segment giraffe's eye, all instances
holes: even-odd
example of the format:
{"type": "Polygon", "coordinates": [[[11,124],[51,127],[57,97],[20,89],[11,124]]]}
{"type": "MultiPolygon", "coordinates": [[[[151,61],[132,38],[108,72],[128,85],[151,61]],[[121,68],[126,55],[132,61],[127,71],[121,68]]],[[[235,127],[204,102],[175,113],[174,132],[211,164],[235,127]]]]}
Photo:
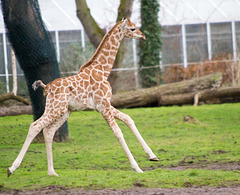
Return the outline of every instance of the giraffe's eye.
{"type": "Polygon", "coordinates": [[[135,28],[130,28],[130,29],[132,32],[136,30],[135,28]]]}

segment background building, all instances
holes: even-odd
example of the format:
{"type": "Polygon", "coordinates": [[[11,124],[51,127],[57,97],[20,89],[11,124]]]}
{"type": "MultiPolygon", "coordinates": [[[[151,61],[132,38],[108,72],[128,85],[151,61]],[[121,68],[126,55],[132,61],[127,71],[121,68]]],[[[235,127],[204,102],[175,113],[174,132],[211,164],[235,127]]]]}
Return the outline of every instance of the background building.
{"type": "MultiPolygon", "coordinates": [[[[162,71],[173,65],[182,65],[185,67],[207,60],[213,60],[215,56],[222,55],[228,56],[225,60],[237,61],[240,44],[240,0],[159,0],[160,5],[159,20],[162,26],[162,51],[160,55],[162,59],[159,65],[162,71]]],[[[67,75],[75,73],[83,63],[87,61],[91,56],[94,50],[89,43],[82,26],[76,15],[76,9],[75,0],[39,0],[39,2],[44,22],[51,34],[55,46],[62,75],[67,75]]],[[[6,34],[3,22],[2,15],[0,11],[0,94],[11,91],[12,81],[11,50],[6,34]]],[[[103,0],[100,4],[98,0],[87,0],[88,6],[90,7],[91,13],[101,28],[107,30],[115,23],[117,15],[117,11],[120,1],[103,0]]],[[[126,90],[135,88],[138,84],[137,46],[137,41],[133,40],[129,40],[128,55],[125,60],[121,69],[112,71],[119,71],[122,76],[123,80],[127,81],[129,88],[124,85],[121,86],[126,90]],[[128,76],[125,72],[130,72],[132,76],[128,76]]],[[[135,0],[133,7],[132,21],[140,27],[140,2],[135,0]]],[[[24,86],[25,85],[22,72],[18,64],[17,65],[19,92],[22,96],[25,93],[24,86]]]]}

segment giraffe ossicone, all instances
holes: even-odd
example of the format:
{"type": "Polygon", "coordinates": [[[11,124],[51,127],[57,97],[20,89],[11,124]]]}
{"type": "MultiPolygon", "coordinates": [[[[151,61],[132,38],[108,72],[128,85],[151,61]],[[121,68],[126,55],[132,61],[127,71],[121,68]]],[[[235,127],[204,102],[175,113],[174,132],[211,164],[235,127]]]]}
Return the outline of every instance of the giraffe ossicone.
{"type": "Polygon", "coordinates": [[[43,130],[47,153],[48,167],[48,175],[57,175],[53,167],[52,145],[53,137],[56,131],[68,118],[71,112],[73,111],[89,109],[94,109],[101,113],[104,118],[118,140],[127,156],[133,169],[138,172],[142,172],[131,153],[125,141],[121,130],[114,119],[121,120],[130,128],[141,144],[144,150],[149,157],[149,160],[158,161],[158,159],[146,143],[140,134],[131,118],[113,107],[110,102],[112,94],[111,87],[107,80],[112,68],[121,42],[124,37],[140,39],[145,39],[145,35],[131,22],[129,18],[126,18],[115,24],[111,29],[104,37],[96,51],[92,57],[88,62],[81,66],[80,71],[76,75],[57,79],[45,85],[41,80],[33,82],[34,91],[40,86],[45,89],[43,92],[46,97],[46,104],[44,113],[41,117],[30,125],[29,132],[22,148],[18,156],[11,166],[8,169],[8,177],[19,167],[26,152],[32,141],[39,132],[43,130]]]}

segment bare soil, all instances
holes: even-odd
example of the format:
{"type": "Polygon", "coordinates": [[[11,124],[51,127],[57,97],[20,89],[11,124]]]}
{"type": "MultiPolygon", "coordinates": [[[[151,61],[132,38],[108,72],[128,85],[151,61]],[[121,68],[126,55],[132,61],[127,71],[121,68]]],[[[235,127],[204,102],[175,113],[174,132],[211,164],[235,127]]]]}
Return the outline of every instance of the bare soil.
{"type": "Polygon", "coordinates": [[[76,195],[80,194],[85,195],[105,195],[109,194],[116,195],[168,195],[239,195],[240,193],[240,186],[226,187],[211,187],[186,188],[174,189],[164,188],[148,189],[136,188],[121,190],[111,190],[107,189],[99,190],[94,190],[72,189],[67,189],[62,187],[56,186],[50,186],[45,188],[32,190],[30,191],[20,191],[16,190],[9,192],[0,192],[1,195],[36,195],[34,194],[43,195],[47,194],[56,195],[76,195]]]}
{"type": "MultiPolygon", "coordinates": [[[[34,194],[43,195],[47,194],[56,195],[76,195],[80,194],[85,195],[106,195],[110,194],[115,195],[169,195],[240,195],[240,185],[236,185],[234,186],[207,187],[205,186],[200,187],[178,188],[157,188],[153,189],[145,188],[141,188],[141,186],[136,186],[132,189],[116,190],[105,189],[99,190],[95,190],[73,189],[69,189],[59,186],[49,186],[45,188],[36,189],[32,190],[25,190],[21,191],[17,190],[7,191],[0,191],[0,195],[36,195],[34,194]]],[[[220,164],[218,163],[205,166],[201,165],[186,165],[168,168],[167,169],[179,171],[189,169],[195,169],[228,170],[228,171],[235,170],[240,170],[239,162],[234,162],[232,163],[225,163],[220,164]]]]}

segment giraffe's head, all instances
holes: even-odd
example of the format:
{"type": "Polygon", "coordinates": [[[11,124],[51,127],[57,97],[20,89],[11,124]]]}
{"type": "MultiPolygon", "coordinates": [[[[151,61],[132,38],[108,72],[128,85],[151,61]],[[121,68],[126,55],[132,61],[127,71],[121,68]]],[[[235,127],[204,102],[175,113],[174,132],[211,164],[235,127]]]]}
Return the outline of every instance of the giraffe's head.
{"type": "Polygon", "coordinates": [[[145,40],[146,38],[144,34],[137,28],[135,24],[131,22],[129,18],[125,18],[123,19],[122,20],[122,30],[124,34],[125,37],[139,39],[145,40]]]}

